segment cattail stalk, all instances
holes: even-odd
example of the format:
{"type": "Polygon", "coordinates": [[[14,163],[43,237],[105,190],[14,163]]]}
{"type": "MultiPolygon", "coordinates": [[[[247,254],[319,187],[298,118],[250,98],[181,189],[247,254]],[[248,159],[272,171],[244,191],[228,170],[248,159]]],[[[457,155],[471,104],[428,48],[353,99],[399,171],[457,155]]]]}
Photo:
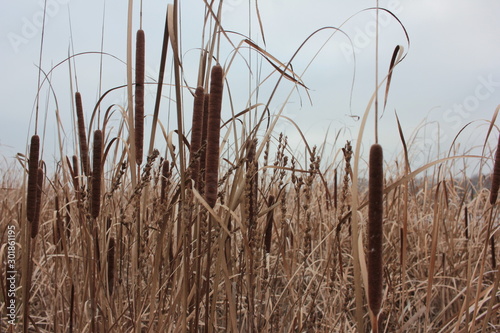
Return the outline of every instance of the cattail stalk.
{"type": "Polygon", "coordinates": [[[94,132],[93,155],[92,183],[92,190],[91,213],[93,218],[97,218],[99,216],[100,208],[101,181],[102,161],[102,152],[103,136],[101,130],[97,130],[94,132]]]}
{"type": "Polygon", "coordinates": [[[30,147],[28,169],[28,180],[27,203],[27,218],[29,222],[33,222],[35,217],[35,213],[37,194],[38,170],[40,144],[39,135],[33,135],[31,139],[31,143],[30,147]]]}
{"type": "Polygon", "coordinates": [[[31,237],[32,239],[36,237],[38,233],[41,209],[41,199],[43,184],[44,174],[43,170],[40,166],[37,170],[37,191],[36,196],[35,211],[34,220],[32,221],[31,230],[31,237]]]}
{"type": "Polygon", "coordinates": [[[214,207],[216,202],[217,196],[218,175],[219,163],[219,147],[220,133],[221,111],[223,88],[223,78],[224,74],[221,66],[218,64],[212,67],[210,89],[210,95],[208,109],[207,138],[206,169],[205,174],[205,194],[206,200],[210,207],[214,207]]]}
{"type": "Polygon", "coordinates": [[[191,142],[190,167],[191,165],[191,179],[194,180],[196,189],[199,189],[200,183],[199,177],[200,169],[200,158],[202,142],[203,123],[204,111],[204,104],[205,96],[203,87],[199,86],[195,91],[193,111],[191,142]]]}
{"type": "Polygon", "coordinates": [[[368,299],[373,332],[378,332],[378,315],[380,311],[383,295],[383,200],[383,153],[382,148],[378,143],[371,146],[369,161],[369,201],[368,226],[368,299]]]}
{"type": "Polygon", "coordinates": [[[135,81],[135,135],[136,157],[136,164],[141,166],[143,158],[144,125],[144,90],[145,68],[145,34],[143,30],[139,29],[136,36],[136,58],[135,81]]]}
{"type": "Polygon", "coordinates": [[[80,156],[82,163],[83,170],[85,175],[90,175],[89,165],[90,167],[89,158],[89,151],[87,141],[85,126],[82,101],[81,95],[78,91],[75,94],[76,109],[77,115],[78,132],[80,148],[80,156]]]}

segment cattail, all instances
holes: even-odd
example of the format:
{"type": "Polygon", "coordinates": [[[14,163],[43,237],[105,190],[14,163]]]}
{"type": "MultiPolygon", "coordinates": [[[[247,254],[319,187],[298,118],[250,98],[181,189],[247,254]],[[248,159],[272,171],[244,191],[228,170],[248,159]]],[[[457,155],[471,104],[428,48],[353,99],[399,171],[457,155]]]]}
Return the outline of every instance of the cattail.
{"type": "Polygon", "coordinates": [[[162,168],[161,187],[160,199],[161,203],[164,203],[166,199],[168,183],[169,183],[170,171],[169,162],[165,159],[163,162],[162,168]]]}
{"type": "Polygon", "coordinates": [[[373,144],[370,150],[369,165],[369,202],[368,225],[368,295],[369,307],[371,311],[373,333],[378,331],[378,316],[381,306],[383,294],[383,236],[383,155],[382,147],[378,144],[373,144]]]}
{"type": "Polygon", "coordinates": [[[204,102],[205,96],[203,87],[199,86],[195,91],[193,111],[191,143],[190,166],[191,164],[191,178],[194,180],[196,189],[199,189],[200,156],[201,152],[203,125],[204,102]]]}
{"type": "Polygon", "coordinates": [[[141,29],[137,31],[136,40],[136,49],[135,92],[135,136],[136,158],[137,165],[141,165],[143,157],[144,122],[144,88],[145,66],[145,32],[141,29]]]}
{"type": "Polygon", "coordinates": [[[43,185],[44,174],[43,169],[39,167],[37,170],[37,190],[36,195],[35,214],[34,219],[31,226],[31,238],[35,238],[37,236],[39,228],[39,224],[41,209],[41,197],[43,185]]]}
{"type": "Polygon", "coordinates": [[[89,165],[90,167],[89,161],[89,157],[88,155],[89,151],[87,141],[85,126],[83,111],[82,100],[80,92],[76,92],[75,95],[76,108],[77,116],[78,132],[80,147],[80,157],[82,162],[83,170],[85,175],[90,175],[89,165]]]}
{"type": "Polygon", "coordinates": [[[249,238],[250,246],[252,245],[255,236],[254,233],[256,227],[258,210],[257,206],[258,184],[258,178],[257,173],[258,167],[256,157],[256,152],[257,140],[253,138],[249,143],[247,150],[247,159],[246,163],[247,171],[246,179],[247,183],[247,187],[248,217],[248,222],[249,238]]]}
{"type": "Polygon", "coordinates": [[[200,182],[200,187],[199,189],[201,194],[204,194],[205,178],[206,156],[207,149],[208,121],[208,108],[210,96],[207,92],[204,95],[204,109],[203,113],[202,132],[201,148],[200,163],[200,174],[199,178],[200,182]]]}
{"type": "Polygon", "coordinates": [[[207,203],[212,207],[214,207],[216,202],[217,196],[218,173],[219,163],[219,147],[220,133],[221,111],[223,88],[223,78],[224,74],[221,66],[218,64],[212,68],[210,88],[210,95],[208,108],[207,139],[206,167],[205,176],[205,195],[207,203]]]}
{"type": "Polygon", "coordinates": [[[28,180],[27,203],[27,218],[29,222],[34,222],[35,213],[37,190],[37,184],[39,156],[40,146],[39,135],[32,135],[29,155],[28,174],[28,180]]]}
{"type": "MultiPolygon", "coordinates": [[[[272,232],[273,225],[274,221],[274,210],[270,210],[267,214],[266,218],[265,239],[264,244],[266,253],[269,254],[271,250],[272,232]]],[[[273,195],[269,195],[268,200],[268,207],[272,207],[273,206],[275,202],[275,198],[273,195]]]]}
{"type": "Polygon", "coordinates": [[[103,136],[101,130],[97,130],[94,132],[93,155],[92,183],[92,190],[91,213],[93,218],[97,218],[99,216],[100,208],[101,181],[102,157],[102,152],[103,136]]]}
{"type": "Polygon", "coordinates": [[[498,196],[498,192],[500,187],[500,136],[499,139],[495,156],[495,159],[493,173],[492,182],[489,200],[491,205],[495,204],[498,196]]]}
{"type": "Polygon", "coordinates": [[[114,279],[115,261],[114,259],[115,257],[115,241],[114,237],[111,237],[109,241],[108,252],[107,251],[108,279],[108,290],[110,295],[114,294],[113,293],[113,289],[114,285],[113,283],[114,279]]]}
{"type": "Polygon", "coordinates": [[[75,155],[72,156],[73,171],[73,175],[72,173],[74,187],[76,191],[79,191],[79,180],[78,176],[79,176],[78,157],[75,155]]]}

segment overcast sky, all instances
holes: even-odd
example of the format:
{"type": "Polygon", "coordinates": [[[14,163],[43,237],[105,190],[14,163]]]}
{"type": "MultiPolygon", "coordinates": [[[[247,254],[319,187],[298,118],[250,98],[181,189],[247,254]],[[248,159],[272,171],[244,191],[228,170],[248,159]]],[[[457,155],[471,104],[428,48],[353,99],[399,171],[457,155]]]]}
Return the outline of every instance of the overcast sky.
{"type": "MultiPolygon", "coordinates": [[[[413,148],[415,166],[421,165],[432,146],[440,142],[443,150],[447,150],[455,135],[469,122],[474,121],[460,136],[461,152],[484,141],[487,125],[500,101],[500,2],[493,0],[472,1],[468,0],[415,0],[381,1],[379,5],[397,15],[409,34],[410,46],[399,22],[385,12],[380,13],[379,75],[382,80],[387,71],[392,53],[396,45],[401,45],[408,54],[395,70],[386,109],[380,121],[380,140],[386,149],[388,160],[401,148],[395,117],[397,112],[407,140],[420,125],[427,124],[419,133],[413,148]]],[[[282,62],[288,61],[304,40],[320,27],[341,27],[343,32],[332,35],[333,29],[324,29],[313,36],[292,62],[294,71],[301,76],[308,90],[295,89],[290,82],[283,82],[271,106],[271,113],[283,107],[283,114],[299,124],[311,144],[322,144],[328,132],[326,153],[335,154],[347,140],[355,140],[360,125],[355,116],[362,116],[375,87],[375,10],[364,10],[375,6],[376,1],[302,0],[262,0],[258,2],[265,40],[261,36],[256,16],[255,1],[227,0],[222,22],[225,29],[248,36],[282,62]],[[332,143],[338,130],[342,133],[338,145],[332,143]],[[352,87],[354,68],[356,75],[352,87]]],[[[1,106],[0,137],[0,154],[7,159],[25,150],[27,139],[34,131],[34,107],[36,99],[43,1],[17,0],[0,3],[1,36],[0,41],[1,106]]],[[[47,72],[71,53],[100,51],[103,14],[105,19],[103,49],[109,55],[103,56],[102,92],[126,82],[126,43],[127,1],[107,0],[104,12],[104,2],[95,0],[48,0],[47,20],[42,58],[42,69],[47,72]]],[[[183,0],[181,7],[183,57],[186,82],[192,87],[196,86],[204,7],[203,0],[183,0]]],[[[254,53],[250,56],[246,49],[235,61],[228,74],[229,87],[234,95],[235,113],[242,110],[248,105],[248,94],[259,78],[255,71],[249,83],[245,60],[256,70],[262,62],[261,80],[272,72],[272,68],[254,53]]],[[[143,27],[146,33],[146,62],[148,74],[155,78],[160,56],[166,1],[152,0],[143,4],[143,27]]],[[[95,53],[76,57],[73,70],[73,85],[76,70],[78,89],[84,97],[84,107],[88,118],[98,98],[100,56],[95,53]]],[[[70,85],[69,66],[67,61],[53,71],[50,76],[61,118],[65,127],[65,140],[72,144],[70,85]]],[[[41,91],[39,132],[42,133],[46,116],[45,160],[52,160],[56,141],[54,97],[45,83],[41,91]]],[[[278,77],[275,73],[259,90],[259,102],[265,103],[278,77]]],[[[285,132],[293,144],[300,144],[300,138],[293,126],[284,121],[276,129],[285,132]]],[[[114,103],[125,105],[125,90],[119,90],[104,101],[106,107],[114,103]]],[[[365,148],[374,141],[373,119],[371,115],[363,140],[365,148]]],[[[227,66],[233,53],[224,41],[219,61],[227,66]]],[[[168,127],[169,100],[165,97],[160,117],[168,127]]],[[[146,114],[152,115],[154,90],[147,90],[146,114]]],[[[134,31],[139,27],[139,1],[135,0],[134,31]]],[[[237,45],[244,37],[229,32],[232,42],[237,45]]],[[[490,141],[493,147],[499,134],[495,131],[490,141]]],[[[226,120],[232,113],[227,109],[222,112],[226,120]]],[[[75,152],[70,144],[66,152],[71,156],[75,152]]],[[[190,128],[190,116],[186,116],[186,128],[190,128]]],[[[192,105],[192,100],[186,98],[185,105],[192,105]]],[[[170,82],[170,67],[165,80],[170,82]]]]}

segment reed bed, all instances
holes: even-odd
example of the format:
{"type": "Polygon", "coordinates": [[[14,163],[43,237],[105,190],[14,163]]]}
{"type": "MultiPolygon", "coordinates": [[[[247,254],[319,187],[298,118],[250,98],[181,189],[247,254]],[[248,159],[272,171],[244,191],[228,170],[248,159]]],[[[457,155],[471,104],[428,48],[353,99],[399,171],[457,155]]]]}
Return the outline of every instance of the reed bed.
{"type": "MultiPolygon", "coordinates": [[[[449,332],[499,332],[500,326],[498,251],[494,244],[499,229],[497,204],[499,157],[498,148],[490,150],[486,139],[484,156],[439,156],[412,171],[410,153],[418,141],[408,145],[400,131],[403,151],[392,160],[384,160],[381,145],[373,144],[367,164],[361,150],[369,142],[360,135],[355,146],[334,139],[332,157],[323,146],[311,146],[301,131],[303,147],[290,147],[287,135],[274,131],[283,109],[273,116],[268,112],[274,93],[237,111],[231,94],[233,57],[224,62],[220,45],[229,38],[221,17],[223,4],[205,3],[205,20],[197,78],[187,77],[180,48],[177,2],[167,8],[161,67],[174,66],[170,99],[176,102],[177,127],[165,128],[161,96],[156,96],[151,132],[161,127],[161,141],[152,133],[148,152],[144,147],[147,88],[163,81],[163,70],[158,80],[145,80],[144,67],[147,44],[142,30],[137,31],[135,79],[131,76],[132,54],[127,51],[127,103],[115,114],[110,106],[102,119],[98,113],[104,98],[97,99],[92,113],[85,114],[81,105],[93,102],[75,93],[75,142],[60,150],[55,170],[48,171],[42,159],[39,135],[32,136],[28,154],[18,154],[15,181],[3,177],[0,193],[0,236],[5,237],[7,228],[14,224],[19,232],[17,262],[22,281],[15,295],[18,302],[15,326],[1,320],[0,329],[7,332],[449,332]],[[482,174],[478,181],[456,172],[456,161],[487,166],[496,155],[491,189],[482,174]],[[86,133],[93,133],[91,157],[86,133]],[[183,118],[192,119],[192,127],[185,129],[183,118]],[[166,49],[174,53],[168,60],[166,49]],[[86,127],[84,117],[91,120],[86,127]]],[[[306,89],[306,84],[288,62],[282,62],[248,39],[241,43],[271,64],[269,77],[276,79],[274,91],[290,83],[293,90],[306,89]]],[[[2,266],[0,313],[6,314],[6,265],[2,266]]],[[[386,82],[403,58],[397,47],[386,82]]],[[[373,97],[362,120],[361,133],[373,106],[373,97]]],[[[0,248],[2,261],[6,258],[6,246],[0,248]]],[[[497,110],[493,115],[490,129],[494,128],[497,110]]],[[[128,51],[132,50],[132,38],[128,38],[128,51]]],[[[261,97],[255,92],[248,101],[261,97]]],[[[241,51],[235,42],[233,51],[241,51]]]]}

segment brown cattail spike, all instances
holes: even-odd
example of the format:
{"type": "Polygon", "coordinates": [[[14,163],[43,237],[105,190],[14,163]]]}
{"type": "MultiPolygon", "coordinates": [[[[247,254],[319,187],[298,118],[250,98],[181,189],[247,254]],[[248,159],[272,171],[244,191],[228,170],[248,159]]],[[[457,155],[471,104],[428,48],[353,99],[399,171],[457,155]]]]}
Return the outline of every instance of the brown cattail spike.
{"type": "Polygon", "coordinates": [[[113,289],[114,285],[113,283],[114,279],[115,263],[115,241],[114,237],[111,237],[109,241],[108,252],[107,251],[108,279],[108,290],[110,295],[114,294],[113,293],[113,289]]]}
{"type": "Polygon", "coordinates": [[[44,177],[44,173],[42,168],[38,168],[37,171],[37,191],[36,195],[35,214],[34,219],[31,226],[31,238],[35,238],[37,236],[39,228],[40,215],[41,211],[41,199],[43,184],[44,177]]]}
{"type": "MultiPolygon", "coordinates": [[[[264,238],[265,251],[268,255],[269,254],[271,250],[272,235],[272,231],[274,220],[274,210],[270,210],[267,214],[266,219],[265,237],[264,238]]],[[[268,200],[268,207],[272,207],[273,206],[275,202],[275,198],[273,195],[269,195],[268,200]]]]}
{"type": "Polygon", "coordinates": [[[167,194],[167,189],[169,181],[170,175],[170,167],[169,162],[165,159],[163,162],[162,167],[161,188],[160,199],[161,203],[165,203],[166,198],[167,194]]]}
{"type": "Polygon", "coordinates": [[[89,151],[87,141],[85,126],[82,101],[81,95],[78,91],[75,94],[75,99],[77,116],[78,132],[80,148],[80,156],[82,163],[84,175],[90,175],[89,165],[90,167],[89,160],[89,154],[88,156],[89,151]]]}
{"type": "MultiPolygon", "coordinates": [[[[369,202],[368,225],[368,298],[370,310],[372,314],[373,325],[376,325],[376,319],[380,311],[383,294],[383,222],[383,153],[382,148],[378,143],[371,146],[369,161],[369,202]]],[[[373,328],[375,333],[376,328],[373,328]]]]}
{"type": "Polygon", "coordinates": [[[97,130],[94,132],[93,155],[92,183],[91,212],[93,218],[97,218],[99,216],[100,208],[101,181],[102,161],[102,154],[103,136],[101,130],[97,130]]]}
{"type": "Polygon", "coordinates": [[[217,196],[218,175],[219,161],[219,147],[220,133],[221,111],[223,88],[223,79],[224,75],[222,67],[218,64],[212,68],[210,88],[210,95],[208,109],[207,144],[205,180],[205,195],[207,203],[212,207],[214,207],[216,202],[217,196]]]}
{"type": "Polygon", "coordinates": [[[203,87],[199,86],[195,91],[193,111],[192,127],[191,142],[191,153],[190,157],[191,173],[191,177],[195,182],[196,188],[199,189],[200,156],[200,151],[202,143],[203,121],[204,104],[204,100],[205,96],[203,87]]]}
{"type": "Polygon", "coordinates": [[[72,176],[73,178],[73,183],[75,190],[75,191],[79,191],[80,187],[79,182],[79,174],[78,161],[78,157],[75,155],[72,156],[73,172],[72,176]]]}
{"type": "Polygon", "coordinates": [[[35,217],[35,210],[36,206],[38,167],[39,160],[40,142],[38,135],[33,135],[31,139],[30,150],[29,154],[28,175],[28,180],[27,203],[27,218],[29,222],[33,222],[35,217]]]}
{"type": "Polygon", "coordinates": [[[137,31],[136,40],[136,50],[135,89],[135,136],[136,158],[137,165],[141,165],[143,157],[144,124],[144,88],[145,66],[145,32],[141,29],[137,31]]]}
{"type": "Polygon", "coordinates": [[[204,93],[204,109],[203,113],[202,136],[201,144],[200,165],[200,193],[204,194],[205,178],[206,156],[207,147],[208,125],[208,108],[210,95],[208,93],[204,93]]]}
{"type": "Polygon", "coordinates": [[[500,137],[499,137],[495,158],[493,173],[492,182],[489,201],[490,201],[491,206],[495,204],[498,196],[498,192],[500,187],[500,137]]]}

